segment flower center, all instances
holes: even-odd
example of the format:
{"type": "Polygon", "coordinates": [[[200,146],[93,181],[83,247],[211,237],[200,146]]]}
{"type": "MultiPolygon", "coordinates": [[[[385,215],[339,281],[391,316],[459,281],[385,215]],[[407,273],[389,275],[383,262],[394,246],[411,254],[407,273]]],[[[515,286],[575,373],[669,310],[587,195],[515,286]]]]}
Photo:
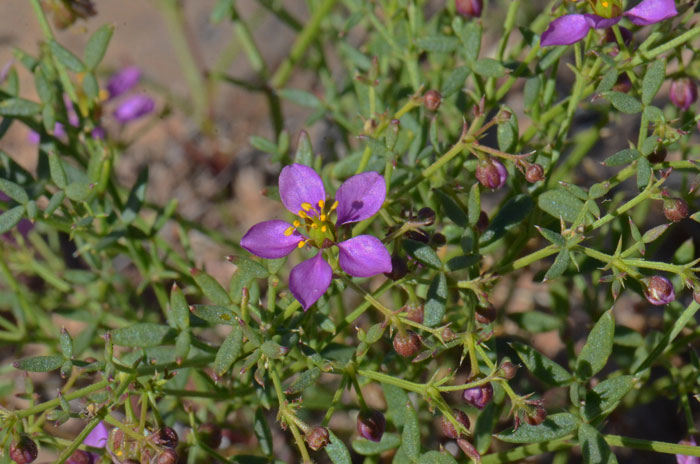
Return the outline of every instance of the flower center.
{"type": "Polygon", "coordinates": [[[303,247],[309,241],[318,248],[323,248],[327,239],[334,243],[336,238],[336,230],[331,218],[338,206],[338,202],[334,201],[329,207],[325,200],[319,200],[318,204],[314,206],[309,203],[302,203],[301,208],[297,214],[300,218],[293,222],[293,226],[284,231],[285,235],[290,236],[296,230],[310,239],[299,241],[299,248],[303,247]]]}
{"type": "Polygon", "coordinates": [[[589,0],[592,8],[596,14],[602,17],[607,18],[611,18],[619,16],[622,14],[622,8],[620,0],[589,0]]]}

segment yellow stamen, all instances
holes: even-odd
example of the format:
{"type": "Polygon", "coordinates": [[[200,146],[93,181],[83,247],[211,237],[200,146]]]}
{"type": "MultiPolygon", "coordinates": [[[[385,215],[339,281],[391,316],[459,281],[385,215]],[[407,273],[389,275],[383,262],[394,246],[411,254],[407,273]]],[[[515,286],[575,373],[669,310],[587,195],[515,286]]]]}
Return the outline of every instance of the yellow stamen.
{"type": "Polygon", "coordinates": [[[318,229],[318,225],[317,223],[313,223],[309,226],[313,229],[318,229]]]}
{"type": "Polygon", "coordinates": [[[297,246],[299,247],[297,248],[302,248],[306,243],[306,241],[300,241],[297,246]]]}
{"type": "Polygon", "coordinates": [[[300,221],[296,220],[292,222],[294,223],[293,224],[295,228],[297,228],[301,226],[301,225],[300,221]]]}
{"type": "Polygon", "coordinates": [[[324,224],[321,228],[321,232],[324,232],[324,234],[327,230],[327,226],[325,225],[324,224]]]}
{"type": "Polygon", "coordinates": [[[296,214],[302,218],[305,219],[307,218],[307,214],[302,210],[298,210],[300,211],[296,214]]]}
{"type": "Polygon", "coordinates": [[[609,5],[610,4],[606,1],[602,1],[604,2],[601,2],[603,7],[607,8],[609,5]]]}
{"type": "Polygon", "coordinates": [[[312,205],[308,203],[305,202],[301,204],[302,209],[306,211],[308,211],[312,209],[312,205]]]}
{"type": "Polygon", "coordinates": [[[335,210],[338,206],[338,201],[335,201],[332,205],[330,211],[331,211],[335,210]]]}
{"type": "Polygon", "coordinates": [[[318,201],[318,205],[320,208],[324,208],[325,204],[325,201],[324,200],[320,200],[318,201]]]}
{"type": "Polygon", "coordinates": [[[326,221],[327,216],[325,214],[321,214],[320,219],[322,221],[326,221]]]}
{"type": "Polygon", "coordinates": [[[289,236],[293,234],[295,230],[295,227],[290,227],[286,229],[284,233],[285,236],[289,236]]]}

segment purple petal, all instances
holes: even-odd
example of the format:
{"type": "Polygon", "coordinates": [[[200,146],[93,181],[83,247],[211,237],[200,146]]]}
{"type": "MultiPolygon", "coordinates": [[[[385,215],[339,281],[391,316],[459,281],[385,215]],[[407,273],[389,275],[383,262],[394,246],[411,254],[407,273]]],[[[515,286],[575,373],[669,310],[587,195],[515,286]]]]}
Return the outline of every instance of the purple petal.
{"type": "Polygon", "coordinates": [[[387,273],[392,271],[391,257],[385,247],[380,240],[373,236],[367,235],[361,235],[337,244],[340,251],[339,256],[339,264],[342,269],[349,274],[356,277],[368,277],[382,273],[387,273]]]}
{"type": "Polygon", "coordinates": [[[302,235],[295,230],[291,235],[285,235],[285,231],[294,227],[285,221],[277,220],[272,220],[259,223],[250,228],[241,240],[240,244],[242,248],[257,256],[268,259],[275,259],[285,257],[294,250],[303,239],[302,235]]]}
{"type": "Polygon", "coordinates": [[[677,15],[677,12],[674,0],[644,0],[635,7],[627,11],[623,14],[629,18],[632,23],[640,26],[654,24],[677,15]]]}
{"type": "Polygon", "coordinates": [[[125,68],[124,68],[109,78],[107,85],[107,91],[108,89],[110,99],[114,98],[126,92],[138,84],[141,76],[141,70],[135,66],[130,66],[125,68]]]}
{"type": "Polygon", "coordinates": [[[360,221],[368,218],[377,213],[381,207],[385,199],[386,193],[386,186],[384,178],[376,172],[366,172],[351,177],[344,182],[339,188],[336,194],[336,201],[338,202],[337,215],[337,224],[340,225],[352,222],[360,221]]]}
{"type": "Polygon", "coordinates": [[[66,133],[65,128],[62,123],[56,122],[54,126],[54,137],[61,138],[66,137],[66,133]]]}
{"type": "Polygon", "coordinates": [[[560,17],[552,21],[546,31],[542,33],[540,43],[541,47],[556,45],[570,45],[584,38],[592,26],[584,14],[572,14],[560,17]]]}
{"type": "Polygon", "coordinates": [[[67,114],[69,124],[74,127],[78,127],[80,123],[80,120],[75,110],[73,103],[70,98],[69,94],[63,94],[63,99],[67,114]]]}
{"type": "Polygon", "coordinates": [[[289,285],[290,291],[301,304],[305,311],[312,305],[325,293],[331,282],[332,276],[332,270],[329,264],[324,260],[321,251],[316,256],[300,263],[291,270],[289,278],[289,285]]]}
{"type": "Polygon", "coordinates": [[[312,168],[299,164],[293,164],[283,168],[279,177],[279,191],[282,202],[287,209],[295,215],[302,209],[302,203],[307,203],[317,208],[318,202],[326,199],[323,183],[320,177],[312,168]]]}
{"type": "Polygon", "coordinates": [[[100,422],[88,435],[84,440],[82,444],[96,448],[105,448],[109,433],[103,422],[100,422]]]}
{"type": "Polygon", "coordinates": [[[592,14],[585,14],[584,16],[588,22],[591,27],[597,29],[604,29],[609,28],[618,23],[622,18],[619,16],[611,18],[607,18],[592,14]]]}
{"type": "Polygon", "coordinates": [[[121,123],[124,124],[148,114],[154,110],[155,102],[149,97],[145,95],[135,95],[130,97],[129,97],[120,104],[114,112],[113,114],[116,120],[121,123]]]}

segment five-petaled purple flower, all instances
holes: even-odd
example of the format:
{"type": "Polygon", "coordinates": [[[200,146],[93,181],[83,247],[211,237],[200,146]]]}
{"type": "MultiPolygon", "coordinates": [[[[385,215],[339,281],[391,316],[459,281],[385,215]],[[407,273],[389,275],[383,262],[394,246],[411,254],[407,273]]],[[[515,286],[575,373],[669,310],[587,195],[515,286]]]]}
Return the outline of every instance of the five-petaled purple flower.
{"type": "Polygon", "coordinates": [[[560,17],[551,22],[548,28],[541,36],[541,46],[564,45],[569,45],[583,39],[591,29],[603,29],[610,28],[621,20],[622,16],[626,16],[633,24],[642,26],[654,24],[677,15],[677,11],[674,0],[643,0],[635,7],[623,13],[619,5],[621,0],[590,0],[596,14],[571,14],[560,17]]]}
{"type": "Polygon", "coordinates": [[[324,294],[331,283],[333,270],[323,256],[325,250],[332,262],[336,262],[343,271],[355,277],[368,277],[392,271],[391,258],[381,240],[369,235],[362,235],[338,242],[340,226],[364,220],[378,212],[385,200],[386,185],[382,176],[375,172],[361,173],[346,180],[337,190],[334,202],[327,199],[322,180],[314,170],[304,165],[294,164],[284,167],[279,177],[279,191],[282,202],[289,211],[300,217],[291,224],[278,219],[255,224],[243,237],[240,243],[243,248],[257,256],[269,259],[281,258],[307,244],[320,250],[315,256],[300,263],[291,270],[289,281],[290,291],[306,310],[324,294]],[[330,219],[333,214],[337,216],[334,224],[330,219]]]}
{"type": "MultiPolygon", "coordinates": [[[[100,422],[88,435],[83,442],[84,445],[94,448],[105,448],[109,437],[109,433],[103,422],[100,422]]],[[[96,463],[101,457],[97,454],[81,450],[77,450],[67,459],[66,464],[89,464],[96,463]]]]}

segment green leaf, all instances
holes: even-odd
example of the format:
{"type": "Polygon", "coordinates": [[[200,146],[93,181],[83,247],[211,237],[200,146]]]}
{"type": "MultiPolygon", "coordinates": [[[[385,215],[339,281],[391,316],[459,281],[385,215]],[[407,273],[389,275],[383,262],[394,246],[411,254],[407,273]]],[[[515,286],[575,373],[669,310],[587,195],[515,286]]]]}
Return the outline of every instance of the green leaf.
{"type": "Polygon", "coordinates": [[[497,434],[496,437],[500,440],[511,443],[539,443],[553,440],[561,438],[574,432],[579,425],[578,419],[573,415],[569,413],[557,413],[547,417],[544,422],[537,426],[533,426],[528,424],[523,424],[515,431],[497,434]]]}
{"type": "Polygon", "coordinates": [[[545,282],[556,278],[563,274],[567,269],[570,262],[570,255],[568,249],[562,249],[557,255],[551,267],[547,271],[542,281],[545,282]]]}
{"type": "Polygon", "coordinates": [[[604,74],[598,85],[596,89],[596,93],[599,94],[611,90],[617,81],[618,77],[617,69],[613,67],[604,74]]]}
{"type": "Polygon", "coordinates": [[[405,239],[403,242],[404,249],[413,257],[422,264],[432,268],[440,270],[443,266],[441,261],[434,250],[427,244],[409,239],[405,239]]]}
{"type": "Polygon", "coordinates": [[[263,137],[257,136],[251,136],[249,140],[251,145],[255,148],[265,153],[273,154],[274,155],[278,154],[278,149],[277,145],[273,142],[263,137]]]}
{"type": "Polygon", "coordinates": [[[102,60],[106,51],[114,30],[114,26],[110,25],[103,25],[92,34],[86,46],[84,58],[85,64],[90,70],[94,70],[102,60]]]}
{"type": "Polygon", "coordinates": [[[584,464],[611,464],[618,463],[609,446],[602,435],[592,426],[584,423],[579,428],[578,433],[578,437],[584,464]]]}
{"type": "Polygon", "coordinates": [[[90,100],[97,100],[99,96],[99,85],[95,76],[93,72],[86,72],[83,77],[82,86],[85,93],[90,100]]]}
{"type": "Polygon", "coordinates": [[[493,401],[488,403],[484,409],[478,415],[474,428],[474,440],[473,444],[479,453],[484,453],[489,449],[493,433],[493,430],[497,423],[496,405],[493,401]]]}
{"type": "Polygon", "coordinates": [[[72,338],[68,332],[64,327],[61,331],[59,338],[59,342],[62,353],[65,359],[71,359],[73,356],[73,342],[72,338]]]}
{"type": "Polygon", "coordinates": [[[89,182],[77,181],[69,184],[65,189],[66,194],[68,198],[74,201],[79,202],[85,201],[89,196],[92,190],[92,186],[89,182]]]}
{"type": "Polygon", "coordinates": [[[72,71],[76,72],[80,72],[85,71],[85,66],[78,57],[58,43],[54,40],[49,40],[49,46],[52,53],[57,60],[65,66],[72,71]]]}
{"type": "Polygon", "coordinates": [[[13,228],[22,218],[25,212],[25,207],[21,205],[12,208],[0,214],[0,234],[4,234],[13,228]]]}
{"type": "Polygon", "coordinates": [[[287,353],[288,349],[277,343],[271,340],[268,340],[263,343],[260,348],[263,354],[272,359],[279,359],[287,353]]]}
{"type": "Polygon", "coordinates": [[[352,461],[350,453],[346,446],[333,432],[329,430],[329,442],[324,449],[330,460],[335,464],[352,464],[352,461]]]}
{"type": "Polygon", "coordinates": [[[214,369],[217,375],[220,377],[227,373],[233,364],[241,354],[243,339],[243,330],[236,324],[222,344],[217,352],[214,363],[214,369]]]}
{"type": "Polygon", "coordinates": [[[405,406],[409,400],[406,392],[402,389],[396,386],[388,384],[381,384],[382,389],[387,403],[387,417],[395,426],[400,427],[404,425],[406,420],[405,406]]]}
{"type": "Polygon", "coordinates": [[[191,336],[190,331],[186,330],[179,333],[176,339],[175,346],[174,355],[176,360],[182,360],[186,359],[191,347],[191,336]]]}
{"type": "Polygon", "coordinates": [[[588,194],[588,199],[596,199],[601,197],[607,194],[611,187],[610,183],[606,181],[607,182],[602,182],[594,184],[590,188],[588,194]]]}
{"type": "Polygon", "coordinates": [[[651,166],[647,158],[642,157],[637,160],[637,186],[640,191],[646,188],[651,178],[651,166]]]}
{"type": "Polygon", "coordinates": [[[489,226],[479,239],[479,243],[486,243],[500,239],[506,232],[512,229],[529,217],[534,205],[530,196],[525,194],[520,194],[511,198],[502,206],[497,214],[492,220],[489,226]]]}
{"type": "Polygon", "coordinates": [[[32,101],[20,98],[9,98],[0,102],[0,116],[28,117],[38,114],[42,109],[42,105],[39,104],[32,101]]]}
{"type": "Polygon", "coordinates": [[[56,192],[56,193],[52,195],[46,208],[44,211],[44,216],[47,217],[51,216],[55,211],[62,203],[65,198],[65,191],[61,190],[56,192]]]}
{"type": "Polygon", "coordinates": [[[447,452],[442,452],[434,451],[429,451],[422,455],[418,461],[418,464],[457,464],[457,461],[447,452]]]}
{"type": "Polygon", "coordinates": [[[561,189],[556,189],[543,192],[538,198],[538,204],[539,208],[557,219],[562,218],[566,221],[571,222],[575,221],[584,205],[583,202],[565,190],[561,189]]]}
{"type": "Polygon", "coordinates": [[[297,148],[294,159],[295,163],[300,164],[307,166],[312,166],[313,160],[313,151],[309,135],[306,131],[302,130],[299,135],[298,141],[297,148]]]}
{"type": "Polygon", "coordinates": [[[232,18],[235,4],[235,0],[219,0],[214,7],[211,14],[210,18],[211,22],[215,24],[220,22],[225,18],[232,18]]]}
{"type": "Polygon", "coordinates": [[[607,158],[603,161],[603,165],[611,167],[620,166],[629,164],[641,156],[640,152],[633,148],[628,148],[623,150],[622,150],[607,158]]]}
{"type": "Polygon", "coordinates": [[[188,304],[182,291],[175,283],[172,287],[170,297],[170,303],[172,314],[172,321],[179,330],[186,330],[190,325],[190,314],[188,304]]]}
{"type": "Polygon", "coordinates": [[[444,53],[448,53],[456,50],[459,45],[459,41],[456,37],[442,36],[427,36],[425,37],[420,37],[416,39],[416,44],[420,49],[431,52],[444,53]]]}
{"type": "Polygon", "coordinates": [[[584,380],[589,378],[601,370],[605,365],[612,351],[615,325],[611,309],[602,315],[591,331],[583,348],[577,359],[576,368],[576,373],[580,380],[584,380]]]}
{"type": "Polygon", "coordinates": [[[662,59],[655,59],[647,69],[642,82],[642,103],[645,105],[650,105],[654,97],[658,92],[665,79],[666,69],[666,62],[662,59]]]}
{"type": "Polygon", "coordinates": [[[64,357],[59,355],[54,355],[50,356],[38,356],[22,359],[12,364],[14,368],[30,372],[49,372],[60,368],[64,362],[64,357]]]}
{"type": "Polygon", "coordinates": [[[498,124],[497,133],[497,138],[499,149],[504,152],[512,152],[515,150],[519,136],[519,130],[517,118],[514,111],[505,105],[502,109],[506,110],[512,115],[504,122],[498,124]]]}
{"type": "Polygon", "coordinates": [[[4,192],[10,198],[21,204],[25,204],[30,200],[26,192],[22,187],[15,183],[5,179],[0,178],[0,191],[4,192]]]}
{"type": "Polygon", "coordinates": [[[445,80],[442,87],[441,92],[443,98],[446,98],[454,94],[464,87],[467,78],[471,72],[470,68],[466,66],[459,66],[461,67],[454,68],[445,80]]]}
{"type": "Polygon", "coordinates": [[[624,93],[616,91],[609,91],[601,94],[610,101],[614,108],[626,114],[634,114],[642,112],[642,104],[636,98],[624,93]]]}
{"type": "Polygon", "coordinates": [[[402,432],[402,447],[405,453],[410,459],[414,460],[418,459],[420,452],[420,433],[418,420],[416,412],[410,402],[407,402],[404,407],[405,409],[405,418],[406,420],[402,432]]]}
{"type": "Polygon", "coordinates": [[[499,61],[489,58],[482,58],[475,62],[472,69],[475,73],[485,77],[500,78],[506,74],[506,69],[499,61]]]}
{"type": "Polygon", "coordinates": [[[564,247],[566,244],[566,240],[560,234],[545,228],[538,226],[534,226],[537,230],[547,241],[560,247],[564,247]]]}
{"type": "Polygon", "coordinates": [[[306,107],[314,108],[318,108],[323,106],[322,102],[318,98],[312,94],[308,92],[302,90],[296,89],[282,89],[277,91],[281,98],[288,100],[298,105],[306,107]]]}
{"type": "Polygon", "coordinates": [[[141,170],[135,183],[131,190],[124,210],[121,219],[124,224],[130,224],[137,216],[139,211],[145,200],[148,177],[148,165],[141,170]]]}
{"type": "Polygon", "coordinates": [[[528,369],[533,375],[542,381],[550,385],[561,386],[569,384],[572,380],[572,376],[568,371],[533,348],[526,345],[514,342],[510,345],[515,351],[528,369]]]}
{"type": "Polygon", "coordinates": [[[298,377],[290,386],[285,389],[285,394],[289,395],[293,395],[301,392],[305,389],[315,384],[318,379],[320,378],[321,372],[319,368],[315,366],[303,372],[298,377]]]}
{"type": "Polygon", "coordinates": [[[228,306],[210,305],[191,305],[190,309],[194,315],[204,320],[213,324],[233,325],[237,325],[236,315],[228,306]]]}
{"type": "Polygon", "coordinates": [[[153,347],[161,345],[168,341],[171,341],[174,337],[175,333],[169,326],[146,322],[147,323],[137,323],[127,327],[113,330],[110,332],[113,344],[121,346],[134,347],[153,347]]]}
{"type": "Polygon", "coordinates": [[[438,273],[433,279],[427,292],[426,299],[424,306],[424,325],[431,327],[439,325],[445,315],[448,292],[447,279],[443,273],[438,273]]]}
{"type": "Polygon", "coordinates": [[[460,49],[466,61],[470,63],[476,61],[480,52],[482,32],[482,27],[479,21],[470,21],[464,24],[460,32],[460,39],[463,45],[460,49]]]}
{"type": "Polygon", "coordinates": [[[538,311],[526,311],[528,312],[510,313],[509,312],[508,317],[521,327],[531,333],[540,333],[559,329],[561,326],[561,320],[557,317],[538,311]]]}
{"type": "Polygon", "coordinates": [[[540,95],[541,81],[540,76],[535,76],[526,80],[523,92],[523,103],[526,112],[537,106],[540,95]]]}
{"type": "Polygon", "coordinates": [[[669,228],[670,224],[662,224],[651,229],[644,233],[641,240],[645,243],[651,243],[657,239],[669,228]]]}
{"type": "Polygon", "coordinates": [[[367,440],[363,438],[356,439],[352,441],[352,447],[358,454],[366,456],[377,455],[389,450],[396,449],[402,441],[397,434],[389,433],[384,433],[380,442],[375,442],[367,440]]]}
{"type": "Polygon", "coordinates": [[[273,441],[271,432],[267,421],[264,415],[264,410],[260,407],[258,407],[255,412],[254,425],[254,431],[261,449],[266,456],[273,456],[273,441]]]}
{"type": "Polygon", "coordinates": [[[435,189],[434,192],[440,202],[447,217],[458,226],[464,228],[468,226],[468,217],[454,199],[439,189],[435,189]]]}
{"type": "Polygon", "coordinates": [[[470,226],[475,226],[478,222],[481,213],[480,192],[479,184],[475,183],[471,187],[468,200],[468,221],[470,226]]]}
{"type": "Polygon", "coordinates": [[[52,151],[49,151],[48,156],[49,166],[51,178],[52,180],[59,188],[64,189],[66,188],[68,184],[67,179],[63,165],[62,161],[56,153],[52,151]]]}
{"type": "Polygon", "coordinates": [[[605,380],[598,384],[586,394],[585,404],[582,408],[583,416],[589,423],[602,414],[610,413],[620,400],[633,388],[635,381],[634,376],[628,375],[624,375],[605,380]]]}
{"type": "Polygon", "coordinates": [[[190,272],[199,287],[207,298],[217,305],[227,305],[232,303],[230,297],[220,284],[212,277],[205,272],[198,269],[192,269],[190,272]]]}

